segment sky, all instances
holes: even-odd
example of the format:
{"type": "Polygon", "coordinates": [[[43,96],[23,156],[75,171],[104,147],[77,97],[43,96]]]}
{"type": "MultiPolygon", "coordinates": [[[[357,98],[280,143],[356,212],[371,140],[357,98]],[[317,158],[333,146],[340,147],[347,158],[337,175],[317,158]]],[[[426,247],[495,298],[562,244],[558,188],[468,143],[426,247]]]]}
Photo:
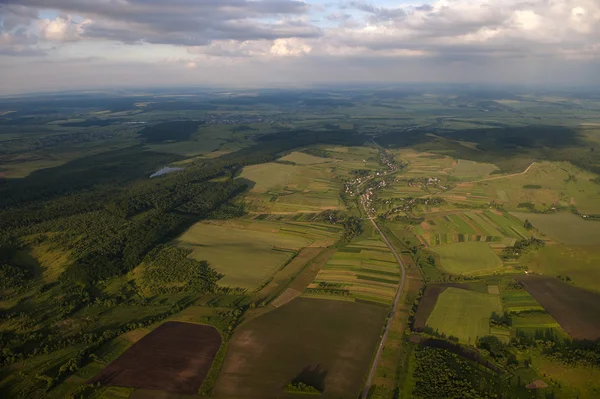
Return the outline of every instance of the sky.
{"type": "Polygon", "coordinates": [[[325,84],[429,82],[560,85],[600,85],[600,0],[370,0],[0,0],[0,94],[61,90],[161,86],[304,87],[314,87],[325,84]]]}

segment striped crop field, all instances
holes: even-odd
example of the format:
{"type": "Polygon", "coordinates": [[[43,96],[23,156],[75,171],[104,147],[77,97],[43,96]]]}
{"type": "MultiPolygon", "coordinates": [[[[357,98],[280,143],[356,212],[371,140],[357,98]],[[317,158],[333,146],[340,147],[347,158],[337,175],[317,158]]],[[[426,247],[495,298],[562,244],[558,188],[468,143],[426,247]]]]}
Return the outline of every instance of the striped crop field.
{"type": "Polygon", "coordinates": [[[330,259],[304,293],[304,296],[384,304],[391,304],[395,295],[400,279],[400,271],[393,255],[384,242],[376,238],[356,240],[350,244],[338,250],[330,259]]]}
{"type": "Polygon", "coordinates": [[[463,242],[486,242],[495,247],[504,248],[502,247],[513,245],[516,240],[529,237],[529,234],[520,221],[513,216],[490,210],[482,211],[475,210],[462,212],[441,212],[437,214],[431,214],[426,221],[414,227],[412,231],[420,237],[422,242],[427,243],[430,247],[463,242]]]}
{"type": "Polygon", "coordinates": [[[502,299],[504,310],[510,313],[533,312],[545,312],[544,308],[525,290],[505,290],[502,295],[502,299]]]}

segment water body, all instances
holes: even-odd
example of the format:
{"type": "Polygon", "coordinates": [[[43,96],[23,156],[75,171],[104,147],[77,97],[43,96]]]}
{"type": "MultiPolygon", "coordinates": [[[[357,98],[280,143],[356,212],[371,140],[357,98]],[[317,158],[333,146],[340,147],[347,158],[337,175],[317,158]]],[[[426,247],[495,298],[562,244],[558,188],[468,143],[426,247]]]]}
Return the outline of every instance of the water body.
{"type": "Polygon", "coordinates": [[[173,167],[164,167],[150,176],[150,178],[152,178],[164,175],[175,172],[183,171],[184,169],[185,168],[173,167]]]}

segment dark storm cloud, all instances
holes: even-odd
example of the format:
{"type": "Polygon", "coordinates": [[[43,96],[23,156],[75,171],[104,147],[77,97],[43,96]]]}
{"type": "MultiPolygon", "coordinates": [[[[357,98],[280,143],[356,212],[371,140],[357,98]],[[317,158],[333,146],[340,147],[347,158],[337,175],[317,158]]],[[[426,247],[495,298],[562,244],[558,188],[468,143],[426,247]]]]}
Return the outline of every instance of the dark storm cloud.
{"type": "Polygon", "coordinates": [[[45,52],[32,48],[38,41],[36,36],[31,34],[25,27],[38,18],[38,13],[34,10],[25,7],[0,4],[0,55],[23,56],[30,56],[43,55],[45,52]]]}
{"type": "Polygon", "coordinates": [[[93,0],[0,0],[0,4],[15,4],[32,9],[52,9],[90,19],[81,36],[122,41],[127,43],[141,41],[157,44],[192,45],[205,45],[215,40],[253,40],[297,37],[306,38],[317,37],[322,34],[321,29],[311,24],[294,20],[308,12],[309,6],[302,1],[290,0],[264,0],[260,1],[238,0],[133,0],[123,1],[93,0]]]}

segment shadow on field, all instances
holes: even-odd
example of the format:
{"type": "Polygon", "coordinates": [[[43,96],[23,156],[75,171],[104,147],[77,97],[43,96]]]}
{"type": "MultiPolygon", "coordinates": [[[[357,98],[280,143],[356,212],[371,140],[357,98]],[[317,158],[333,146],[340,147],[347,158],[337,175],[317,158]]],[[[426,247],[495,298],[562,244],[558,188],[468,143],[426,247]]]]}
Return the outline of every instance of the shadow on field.
{"type": "Polygon", "coordinates": [[[325,379],[328,373],[327,370],[323,369],[320,364],[315,366],[308,366],[303,369],[301,373],[292,380],[292,384],[304,383],[311,386],[315,388],[321,392],[325,392],[325,379]]]}

